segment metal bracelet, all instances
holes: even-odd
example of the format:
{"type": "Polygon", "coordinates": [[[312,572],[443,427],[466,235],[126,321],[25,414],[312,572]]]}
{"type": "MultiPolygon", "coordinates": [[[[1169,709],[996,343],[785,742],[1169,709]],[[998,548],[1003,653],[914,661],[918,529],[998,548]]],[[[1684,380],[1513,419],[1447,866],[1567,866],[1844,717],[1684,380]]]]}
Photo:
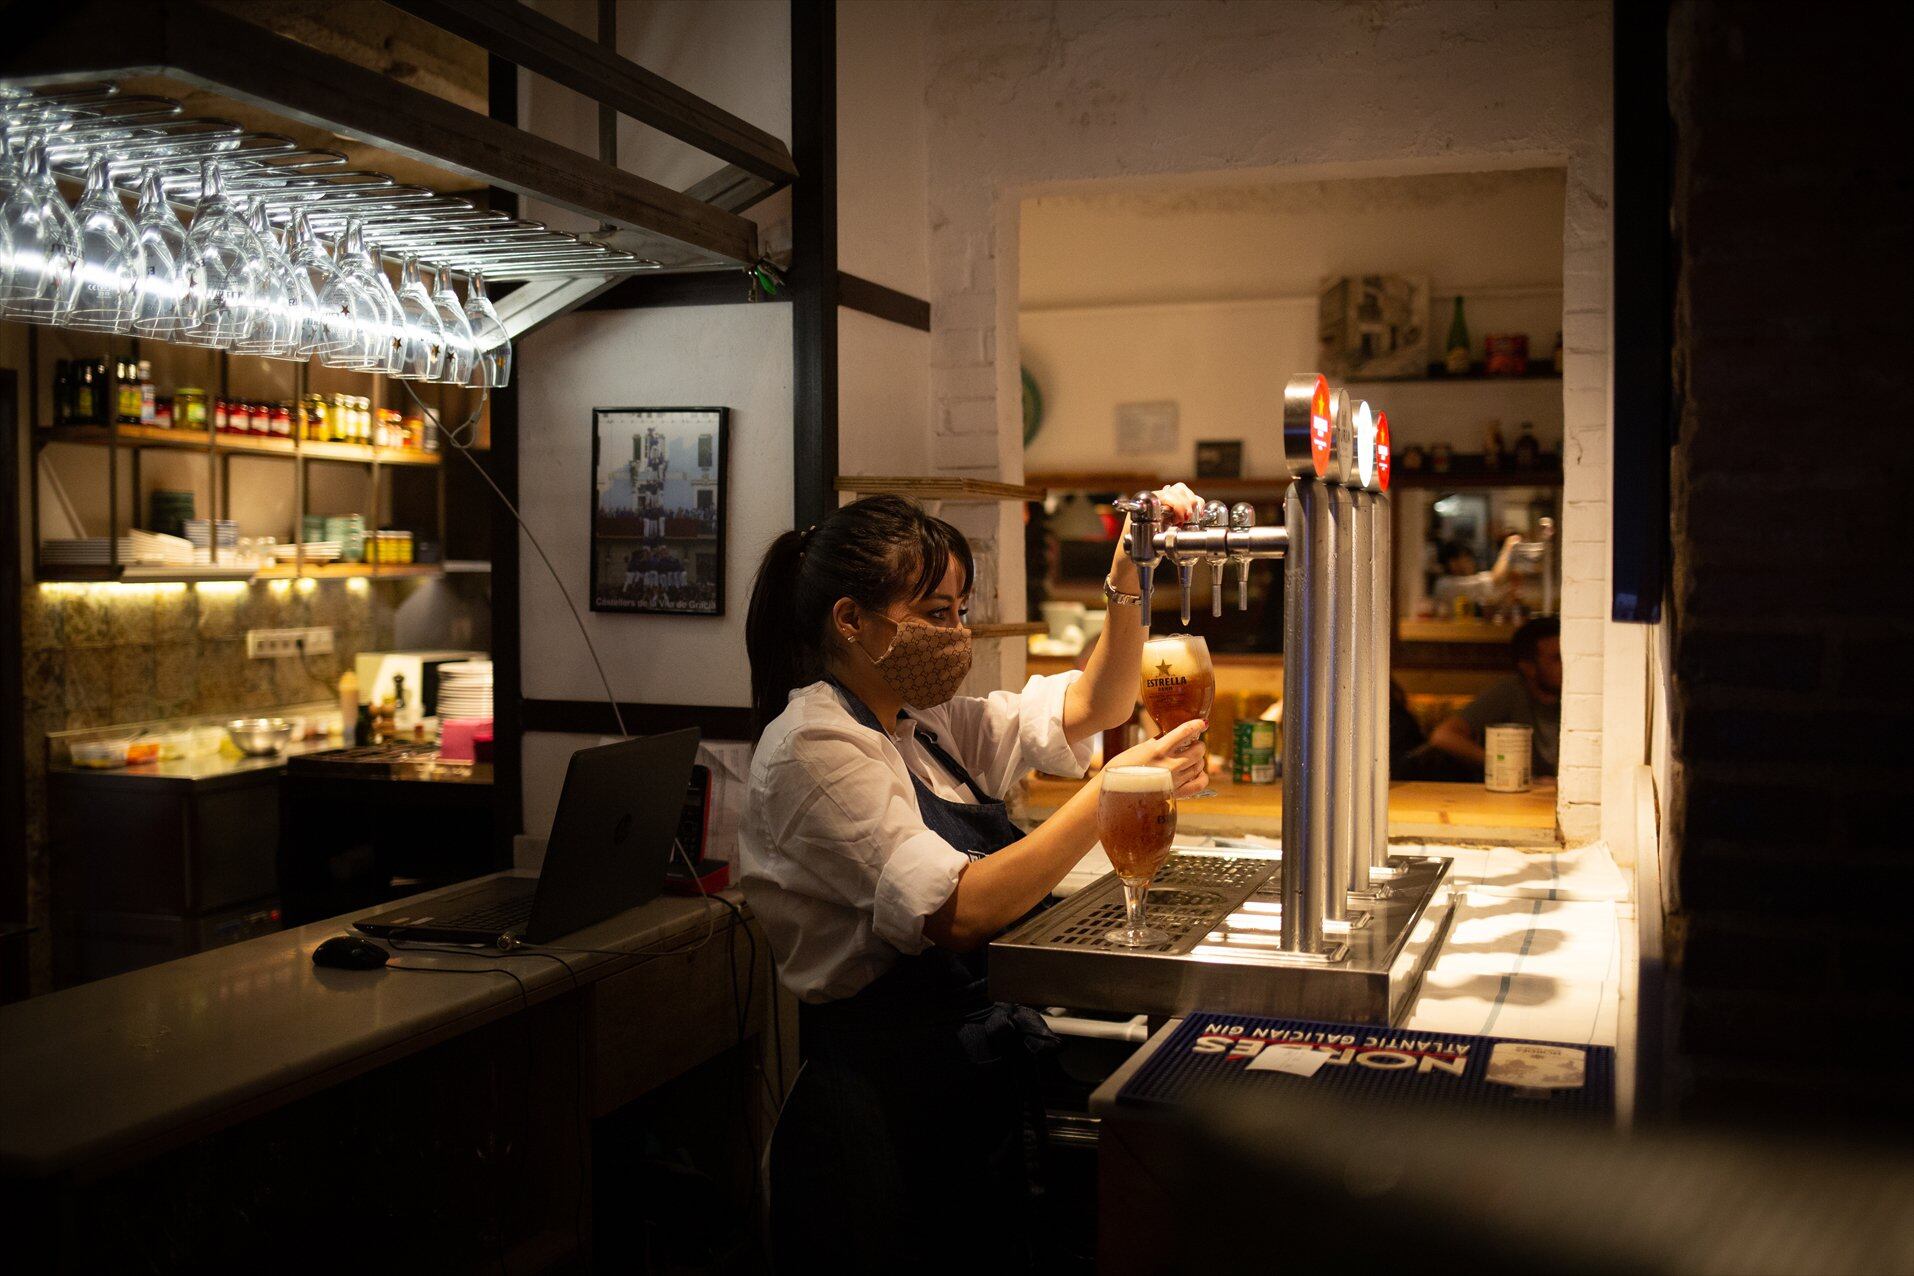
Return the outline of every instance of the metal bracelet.
{"type": "Polygon", "coordinates": [[[1141,593],[1127,593],[1116,589],[1107,573],[1103,585],[1103,593],[1106,600],[1106,606],[1122,605],[1127,606],[1139,606],[1141,602],[1141,593]]]}

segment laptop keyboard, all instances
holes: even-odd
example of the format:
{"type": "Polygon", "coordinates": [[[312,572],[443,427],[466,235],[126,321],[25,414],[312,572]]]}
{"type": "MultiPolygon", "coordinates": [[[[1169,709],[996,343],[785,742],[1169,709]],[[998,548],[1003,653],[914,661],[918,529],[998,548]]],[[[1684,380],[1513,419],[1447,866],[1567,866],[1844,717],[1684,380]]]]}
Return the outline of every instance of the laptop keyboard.
{"type": "Polygon", "coordinates": [[[532,913],[533,899],[529,895],[521,898],[475,908],[449,916],[434,919],[435,926],[486,931],[504,932],[521,928],[529,922],[532,913]]]}

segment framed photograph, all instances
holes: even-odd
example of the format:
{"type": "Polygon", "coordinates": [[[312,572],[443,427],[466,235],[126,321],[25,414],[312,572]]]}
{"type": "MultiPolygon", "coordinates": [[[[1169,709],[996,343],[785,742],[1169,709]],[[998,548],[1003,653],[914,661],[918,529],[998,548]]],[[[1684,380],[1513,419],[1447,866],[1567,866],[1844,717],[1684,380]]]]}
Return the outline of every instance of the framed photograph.
{"type": "Polygon", "coordinates": [[[727,408],[600,408],[593,411],[590,608],[595,612],[715,616],[724,615],[724,480],[728,425],[727,408]]]}
{"type": "Polygon", "coordinates": [[[1429,287],[1427,278],[1389,275],[1331,277],[1321,284],[1319,292],[1319,368],[1334,379],[1422,378],[1428,375],[1429,349],[1429,287]]]}
{"type": "Polygon", "coordinates": [[[1240,440],[1198,440],[1195,449],[1195,469],[1197,478],[1241,478],[1242,472],[1244,442],[1240,440]]]}

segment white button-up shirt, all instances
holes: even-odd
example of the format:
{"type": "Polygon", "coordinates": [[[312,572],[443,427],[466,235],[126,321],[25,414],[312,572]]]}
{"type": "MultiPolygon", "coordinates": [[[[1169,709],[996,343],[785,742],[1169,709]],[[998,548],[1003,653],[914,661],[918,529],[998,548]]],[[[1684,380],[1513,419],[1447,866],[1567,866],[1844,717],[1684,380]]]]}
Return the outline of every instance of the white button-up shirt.
{"type": "Polygon", "coordinates": [[[1094,742],[1069,743],[1062,727],[1065,695],[1080,671],[1029,680],[1022,692],[998,692],[984,698],[960,697],[934,709],[910,711],[888,736],[856,722],[842,693],[822,680],[793,692],[785,711],[768,725],[753,756],[746,808],[739,833],[740,883],[772,944],[781,980],[801,1000],[818,1003],[848,997],[875,981],[903,955],[925,950],[924,921],[946,902],[969,858],[924,824],[910,777],[914,774],[942,799],[974,804],[976,797],[928,752],[918,737],[919,723],[990,795],[1002,795],[1031,767],[1072,777],[1085,773],[1094,742]]]}

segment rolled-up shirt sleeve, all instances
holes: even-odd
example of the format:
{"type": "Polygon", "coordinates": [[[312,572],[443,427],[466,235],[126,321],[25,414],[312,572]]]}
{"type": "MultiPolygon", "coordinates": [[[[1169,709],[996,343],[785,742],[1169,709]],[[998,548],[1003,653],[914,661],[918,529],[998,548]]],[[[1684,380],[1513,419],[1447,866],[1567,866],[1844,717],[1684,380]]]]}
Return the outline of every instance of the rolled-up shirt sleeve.
{"type": "Polygon", "coordinates": [[[1030,677],[1020,692],[1000,691],[985,697],[970,697],[953,700],[942,711],[958,755],[972,775],[991,795],[1002,796],[1032,767],[1051,774],[1074,777],[1084,775],[1094,750],[1094,737],[1072,744],[1065,733],[1064,712],[1067,691],[1083,673],[1072,670],[1054,675],[1030,677]]]}
{"type": "Polygon", "coordinates": [[[947,901],[969,859],[923,823],[910,779],[884,757],[880,736],[859,726],[846,731],[818,727],[794,733],[782,755],[767,768],[766,798],[774,842],[788,869],[808,880],[808,892],[867,913],[872,933],[904,954],[920,953],[929,943],[924,934],[925,920],[947,901]]]}

